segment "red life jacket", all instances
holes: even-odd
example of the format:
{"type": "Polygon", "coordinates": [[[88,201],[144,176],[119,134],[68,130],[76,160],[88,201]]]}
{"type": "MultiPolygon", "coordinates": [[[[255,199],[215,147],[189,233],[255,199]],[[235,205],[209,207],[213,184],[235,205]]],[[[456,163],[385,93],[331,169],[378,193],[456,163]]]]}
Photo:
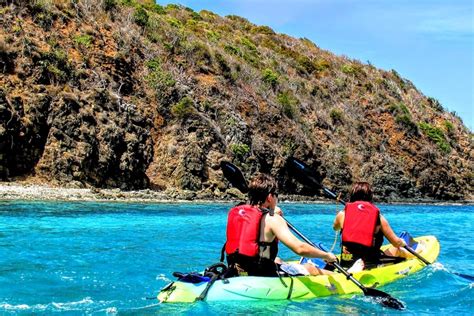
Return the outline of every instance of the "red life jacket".
{"type": "Polygon", "coordinates": [[[259,255],[260,227],[262,218],[265,213],[258,208],[250,205],[242,205],[234,207],[229,211],[227,227],[227,240],[225,246],[226,255],[229,255],[237,253],[243,255],[251,257],[255,257],[259,255]]]}
{"type": "Polygon", "coordinates": [[[369,247],[374,247],[374,236],[380,212],[378,208],[369,202],[361,201],[357,201],[352,203],[347,203],[345,207],[345,213],[342,234],[342,243],[354,243],[369,247]]]}

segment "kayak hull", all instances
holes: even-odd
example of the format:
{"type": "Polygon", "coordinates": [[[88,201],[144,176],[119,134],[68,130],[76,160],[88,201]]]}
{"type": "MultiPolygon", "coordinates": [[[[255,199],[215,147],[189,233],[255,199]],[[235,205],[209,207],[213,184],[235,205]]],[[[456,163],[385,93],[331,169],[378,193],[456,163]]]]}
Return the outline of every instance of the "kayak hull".
{"type": "MultiPolygon", "coordinates": [[[[236,300],[240,301],[257,300],[304,300],[332,295],[342,295],[362,292],[355,284],[340,273],[336,273],[329,275],[288,277],[257,277],[253,276],[229,278],[225,280],[218,280],[210,287],[205,300],[210,301],[221,301],[236,300]]],[[[380,287],[423,269],[426,265],[416,258],[412,258],[399,263],[379,267],[369,270],[364,270],[352,275],[366,287],[380,287]]],[[[162,302],[177,303],[194,302],[206,288],[207,282],[202,282],[196,284],[176,281],[163,288],[158,295],[158,299],[162,302]]],[[[439,241],[433,236],[422,236],[414,239],[423,243],[426,248],[419,254],[430,262],[434,262],[438,256],[440,249],[439,241]]]]}

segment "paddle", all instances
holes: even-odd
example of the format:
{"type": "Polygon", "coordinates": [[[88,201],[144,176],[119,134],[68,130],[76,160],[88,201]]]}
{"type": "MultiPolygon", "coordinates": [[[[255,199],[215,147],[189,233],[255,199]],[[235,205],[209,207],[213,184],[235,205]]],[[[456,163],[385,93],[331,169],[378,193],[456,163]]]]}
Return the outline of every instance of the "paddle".
{"type": "MultiPolygon", "coordinates": [[[[403,247],[409,252],[416,257],[426,265],[430,265],[431,263],[424,258],[414,250],[410,247],[406,246],[403,247]]],[[[449,271],[449,272],[454,274],[467,280],[471,282],[474,282],[474,276],[472,276],[460,273],[454,272],[449,271]]]]}
{"type": "MultiPolygon", "coordinates": [[[[303,184],[310,184],[317,187],[321,188],[326,194],[332,198],[337,199],[337,195],[333,192],[327,188],[323,186],[316,180],[315,173],[310,167],[300,160],[293,157],[288,158],[288,168],[293,174],[297,180],[303,184]]],[[[432,264],[410,247],[406,245],[404,248],[416,257],[426,265],[432,264]]],[[[466,279],[470,281],[474,281],[474,277],[469,275],[454,272],[450,272],[452,273],[466,279]]],[[[340,199],[337,200],[345,206],[346,202],[340,199]]]]}
{"type": "MultiPolygon", "coordinates": [[[[368,288],[363,285],[335,261],[333,265],[350,280],[355,284],[363,291],[364,295],[374,297],[384,306],[400,310],[405,308],[403,303],[384,292],[376,289],[368,288]]],[[[224,175],[229,182],[243,193],[248,192],[248,186],[246,181],[239,168],[232,164],[233,163],[223,161],[220,165],[224,175]]],[[[292,230],[301,238],[306,242],[316,248],[322,249],[297,230],[286,218],[283,218],[286,222],[291,230],[292,230]]],[[[311,182],[316,181],[315,177],[312,177],[311,182]]]]}

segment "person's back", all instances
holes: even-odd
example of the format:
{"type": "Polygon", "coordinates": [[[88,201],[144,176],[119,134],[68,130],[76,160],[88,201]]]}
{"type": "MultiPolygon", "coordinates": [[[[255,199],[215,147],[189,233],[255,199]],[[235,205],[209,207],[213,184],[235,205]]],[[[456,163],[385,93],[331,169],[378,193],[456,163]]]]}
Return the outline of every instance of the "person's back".
{"type": "MultiPolygon", "coordinates": [[[[309,257],[324,257],[327,261],[332,262],[336,260],[334,255],[319,250],[299,240],[291,233],[285,220],[278,214],[274,214],[278,199],[277,184],[273,177],[265,174],[258,174],[251,181],[249,185],[249,204],[235,207],[229,212],[227,230],[227,240],[225,248],[229,267],[239,275],[278,276],[278,264],[274,261],[277,259],[278,245],[279,240],[297,254],[309,257]]],[[[315,269],[307,273],[316,274],[323,272],[315,269]]]]}
{"type": "Polygon", "coordinates": [[[366,182],[356,182],[352,187],[350,197],[350,202],[346,204],[344,211],[337,214],[333,227],[336,231],[342,229],[342,234],[341,265],[345,267],[350,267],[357,259],[362,259],[366,265],[376,264],[379,263],[382,253],[380,249],[383,243],[384,236],[391,242],[393,246],[398,247],[403,246],[403,241],[395,235],[387,221],[380,213],[379,209],[372,203],[373,193],[370,185],[366,182]]]}
{"type": "Polygon", "coordinates": [[[274,261],[278,250],[278,243],[276,239],[265,244],[260,236],[260,231],[263,217],[268,211],[252,205],[242,205],[232,208],[229,212],[227,230],[227,241],[225,247],[229,267],[235,269],[235,273],[239,275],[270,276],[276,275],[277,268],[274,261]]]}
{"type": "Polygon", "coordinates": [[[227,238],[225,249],[229,266],[234,269],[236,274],[241,275],[270,276],[277,276],[277,267],[275,263],[275,259],[278,251],[278,241],[273,239],[266,243],[261,236],[262,222],[266,214],[273,216],[273,209],[267,208],[267,196],[276,192],[277,188],[277,184],[273,178],[264,174],[260,174],[253,178],[249,186],[249,204],[236,206],[229,211],[227,227],[227,238]]]}

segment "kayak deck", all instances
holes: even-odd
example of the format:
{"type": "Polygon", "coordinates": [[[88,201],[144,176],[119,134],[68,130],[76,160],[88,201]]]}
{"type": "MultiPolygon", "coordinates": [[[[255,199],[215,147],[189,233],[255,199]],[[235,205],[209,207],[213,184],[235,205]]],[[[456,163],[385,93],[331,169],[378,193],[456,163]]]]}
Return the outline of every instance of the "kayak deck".
{"type": "MultiPolygon", "coordinates": [[[[283,300],[287,299],[302,300],[332,295],[340,295],[363,292],[352,282],[341,273],[335,273],[330,275],[283,277],[257,277],[253,276],[241,277],[235,277],[216,281],[209,290],[206,297],[206,301],[245,300],[283,300]]],[[[354,273],[353,276],[366,287],[379,287],[397,280],[422,269],[426,265],[416,258],[411,258],[399,263],[381,266],[372,269],[354,273]]],[[[194,302],[206,288],[207,282],[195,283],[197,284],[176,281],[163,288],[158,295],[158,299],[162,302],[194,302]]],[[[422,236],[414,239],[424,244],[424,250],[419,254],[430,262],[434,262],[438,256],[440,249],[438,240],[433,236],[422,236]]],[[[385,245],[382,249],[389,247],[389,245],[385,245]]]]}

